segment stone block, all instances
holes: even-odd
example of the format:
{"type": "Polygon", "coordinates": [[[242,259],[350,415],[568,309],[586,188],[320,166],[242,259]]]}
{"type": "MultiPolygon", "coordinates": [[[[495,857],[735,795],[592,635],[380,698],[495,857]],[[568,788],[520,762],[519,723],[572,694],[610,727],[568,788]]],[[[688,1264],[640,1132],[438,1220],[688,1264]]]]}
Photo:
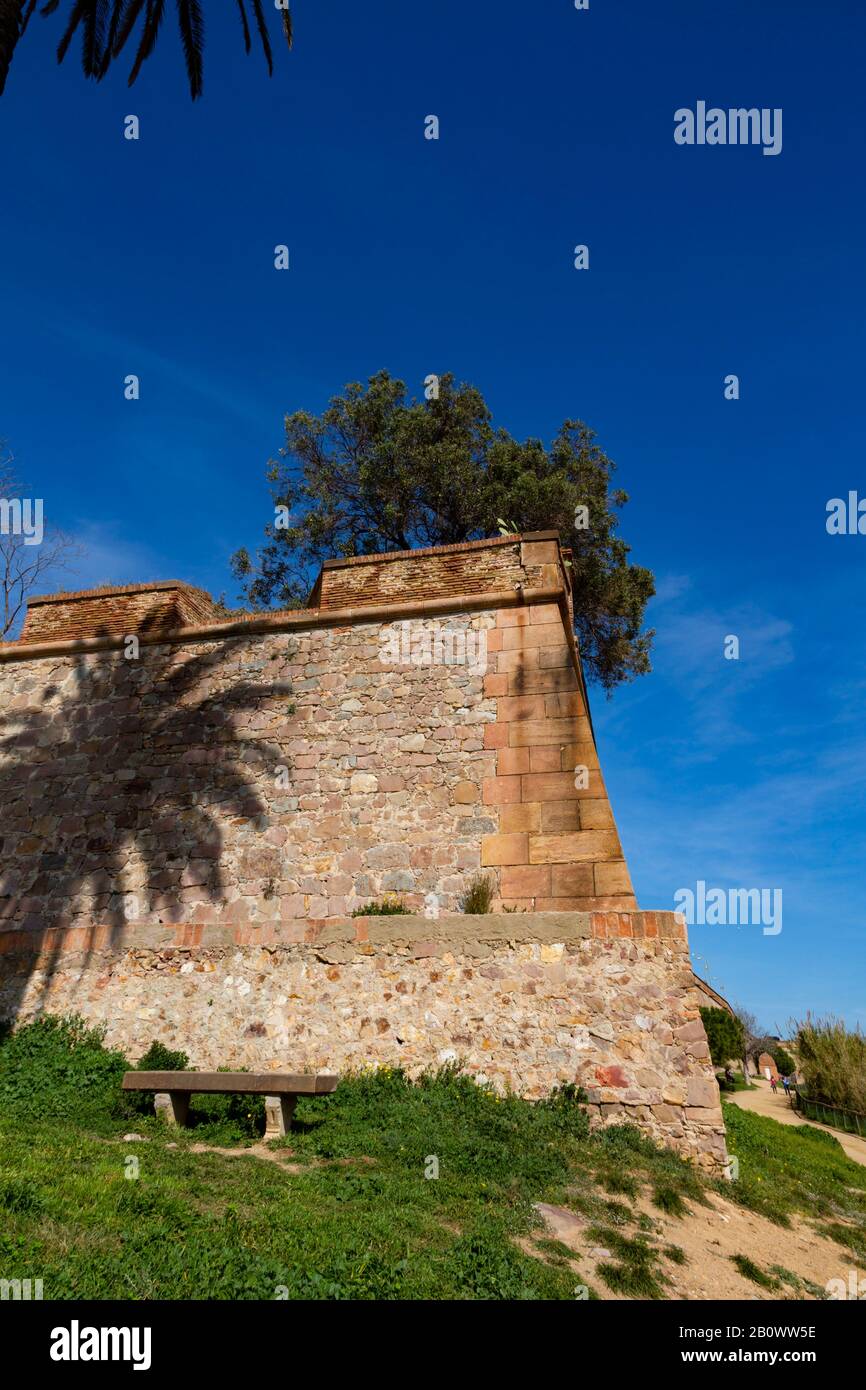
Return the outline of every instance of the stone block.
{"type": "Polygon", "coordinates": [[[519,832],[523,831],[527,832],[540,833],[542,829],[542,808],[540,803],[522,803],[518,804],[503,804],[500,809],[500,829],[501,833],[519,832]]]}
{"type": "Polygon", "coordinates": [[[519,803],[521,799],[521,776],[504,776],[484,777],[482,785],[482,799],[484,805],[501,805],[509,803],[519,803]]]}
{"type": "Polygon", "coordinates": [[[620,852],[619,840],[615,832],[590,830],[552,836],[529,836],[529,863],[572,863],[580,861],[594,861],[613,858],[620,852]]]}
{"type": "Polygon", "coordinates": [[[531,750],[527,748],[515,748],[503,747],[496,752],[496,771],[499,776],[519,775],[530,771],[530,762],[531,750]]]}
{"type": "Polygon", "coordinates": [[[528,863],[528,834],[512,833],[514,834],[483,835],[481,845],[481,866],[517,865],[528,863]]]}
{"type": "Polygon", "coordinates": [[[550,876],[551,872],[549,866],[506,866],[502,868],[500,878],[500,890],[503,898],[517,898],[543,896],[548,898],[551,894],[550,876]]]}

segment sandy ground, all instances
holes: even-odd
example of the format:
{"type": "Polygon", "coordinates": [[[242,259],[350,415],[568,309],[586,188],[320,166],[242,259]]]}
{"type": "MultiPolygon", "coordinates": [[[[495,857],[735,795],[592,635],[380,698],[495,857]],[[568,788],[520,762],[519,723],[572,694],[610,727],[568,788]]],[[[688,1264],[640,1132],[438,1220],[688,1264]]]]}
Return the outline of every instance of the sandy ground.
{"type": "MultiPolygon", "coordinates": [[[[637,1204],[656,1225],[654,1244],[679,1246],[688,1261],[682,1266],[663,1260],[663,1271],[670,1282],[666,1292],[669,1299],[686,1301],[717,1300],[758,1301],[811,1298],[816,1295],[787,1287],[772,1292],[741,1275],[731,1257],[745,1254],[767,1274],[777,1265],[824,1290],[829,1279],[848,1279],[851,1262],[834,1242],[818,1234],[797,1217],[787,1230],[712,1193],[707,1207],[694,1203],[685,1217],[668,1217],[643,1198],[637,1204]]],[[[550,1234],[575,1252],[575,1285],[583,1280],[604,1300],[617,1299],[597,1273],[597,1264],[606,1262],[609,1255],[585,1235],[589,1224],[583,1216],[563,1208],[539,1203],[536,1208],[544,1220],[550,1234]]]]}
{"type": "MultiPolygon", "coordinates": [[[[848,1280],[852,1262],[835,1242],[815,1232],[807,1221],[795,1216],[789,1229],[783,1228],[712,1193],[707,1208],[693,1202],[687,1216],[676,1218],[662,1213],[643,1198],[636,1204],[655,1222],[654,1244],[680,1246],[688,1260],[684,1266],[664,1261],[664,1271],[670,1282],[667,1297],[684,1300],[771,1300],[814,1297],[809,1293],[785,1288],[776,1292],[764,1289],[740,1274],[731,1257],[744,1254],[768,1274],[776,1265],[823,1289],[831,1278],[848,1280]]],[[[597,1265],[608,1258],[586,1235],[586,1218],[566,1208],[537,1204],[550,1234],[575,1252],[574,1270],[578,1284],[581,1277],[604,1299],[617,1299],[597,1273],[597,1265]]],[[[808,1124],[790,1104],[781,1087],[775,1096],[766,1081],[761,1080],[754,1091],[730,1093],[725,1100],[784,1124],[808,1124]]],[[[815,1123],[814,1127],[833,1133],[851,1159],[866,1165],[866,1140],[815,1123]]]]}
{"type": "Polygon", "coordinates": [[[799,1125],[808,1124],[833,1135],[850,1158],[861,1164],[866,1164],[866,1140],[830,1127],[806,1120],[792,1107],[781,1086],[775,1096],[771,1091],[769,1083],[762,1079],[755,1082],[757,1090],[725,1093],[725,1102],[736,1104],[742,1108],[768,1117],[782,1123],[799,1125]]]}

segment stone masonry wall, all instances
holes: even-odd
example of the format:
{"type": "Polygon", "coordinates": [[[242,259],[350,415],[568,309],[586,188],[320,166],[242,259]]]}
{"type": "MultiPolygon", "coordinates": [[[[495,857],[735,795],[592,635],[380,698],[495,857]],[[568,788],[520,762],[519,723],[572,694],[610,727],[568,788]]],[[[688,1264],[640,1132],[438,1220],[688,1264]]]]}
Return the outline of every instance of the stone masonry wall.
{"type": "Polygon", "coordinates": [[[282,923],[288,939],[301,939],[310,924],[344,918],[352,909],[389,891],[401,893],[409,907],[454,910],[473,875],[483,867],[492,879],[498,904],[523,910],[629,909],[636,906],[559,607],[554,602],[412,621],[409,660],[394,660],[382,642],[405,624],[357,623],[189,644],[142,646],[138,659],[128,661],[120,650],[0,663],[0,713],[6,736],[0,743],[0,932],[158,922],[282,923]],[[487,646],[483,661],[470,664],[429,663],[417,640],[443,631],[487,646]],[[585,764],[587,781],[577,786],[573,768],[585,764]]]}
{"type": "Polygon", "coordinates": [[[137,586],[36,605],[42,638],[0,646],[0,1017],[21,1020],[41,1010],[76,1010],[108,1024],[110,1038],[137,1054],[155,1037],[189,1051],[195,1064],[343,1070],[366,1062],[402,1062],[415,1071],[456,1053],[495,1082],[536,1096],[563,1080],[583,1083],[601,1120],[626,1115],[709,1165],[722,1161],[721,1117],[682,926],[671,914],[639,913],[600,768],[571,622],[569,581],[556,538],[541,534],[336,566],[320,578],[310,611],[201,626],[195,606],[177,610],[179,637],[162,629],[163,585],[137,586]],[[481,871],[492,881],[494,916],[456,916],[469,882],[481,871]],[[390,892],[424,919],[352,919],[352,910],[390,892]],[[137,656],[124,653],[125,613],[142,639],[137,656]],[[103,624],[99,604],[132,603],[103,624]]]}
{"type": "MultiPolygon", "coordinates": [[[[283,923],[289,938],[300,939],[310,923],[344,917],[353,907],[390,890],[405,894],[408,906],[421,907],[429,891],[451,909],[480,865],[481,836],[498,830],[496,815],[481,808],[483,780],[494,773],[496,752],[484,748],[484,726],[495,718],[495,703],[483,695],[483,674],[462,667],[387,666],[380,661],[380,624],[360,624],[183,646],[142,647],[139,660],[125,661],[122,652],[40,659],[0,666],[0,710],[6,736],[0,749],[0,915],[3,927],[25,931],[160,922],[283,923]]],[[[494,628],[495,613],[449,619],[452,628],[494,628]]]]}
{"type": "Polygon", "coordinates": [[[20,1021],[44,1010],[73,1010],[108,1026],[108,1040],[138,1058],[154,1038],[188,1052],[195,1067],[342,1071],[367,1065],[402,1065],[412,1074],[457,1058],[476,1077],[535,1099],[563,1081],[583,1085],[596,1122],[636,1121],[645,1131],[715,1172],[725,1163],[724,1128],[689,959],[683,921],[672,913],[590,914],[551,913],[512,916],[356,919],[351,925],[324,928],[314,943],[282,945],[273,933],[222,928],[128,931],[110,947],[104,937],[90,953],[69,936],[61,970],[50,954],[35,963],[7,955],[7,991],[14,991],[20,1021]]]}

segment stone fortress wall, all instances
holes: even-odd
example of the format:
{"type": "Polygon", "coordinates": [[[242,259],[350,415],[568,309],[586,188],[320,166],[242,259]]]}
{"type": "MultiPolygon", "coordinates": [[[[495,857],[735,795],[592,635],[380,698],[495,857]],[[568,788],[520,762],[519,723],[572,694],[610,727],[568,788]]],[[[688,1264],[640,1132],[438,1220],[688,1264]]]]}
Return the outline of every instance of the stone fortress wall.
{"type": "Polygon", "coordinates": [[[553,532],[328,563],[304,610],[241,618],[221,616],[202,592],[172,581],[32,600],[20,640],[0,647],[0,1011],[13,1019],[72,1008],[108,1024],[109,1038],[138,1053],[156,1036],[189,1052],[195,1065],[338,1069],[375,1060],[420,1069],[456,1054],[493,1081],[537,1096],[559,1081],[581,1081],[603,1120],[625,1113],[711,1166],[724,1158],[721,1119],[681,920],[668,913],[639,913],[601,772],[571,623],[571,570],[553,532]],[[459,915],[461,896],[480,871],[495,885],[492,913],[484,918],[459,915]],[[351,911],[395,891],[417,917],[352,919],[351,911]]]}

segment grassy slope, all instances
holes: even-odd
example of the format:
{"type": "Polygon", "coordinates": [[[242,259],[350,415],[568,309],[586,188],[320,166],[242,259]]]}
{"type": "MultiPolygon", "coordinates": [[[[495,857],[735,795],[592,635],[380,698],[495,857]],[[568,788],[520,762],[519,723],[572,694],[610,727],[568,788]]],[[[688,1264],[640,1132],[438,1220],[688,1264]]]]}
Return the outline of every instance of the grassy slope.
{"type": "MultiPolygon", "coordinates": [[[[581,1278],[572,1253],[547,1237],[531,1205],[540,1200],[566,1206],[591,1220],[594,1237],[612,1253],[599,1274],[619,1294],[664,1297],[666,1271],[679,1252],[664,1248],[651,1219],[638,1213],[633,1200],[640,1189],[652,1193],[657,1209],[673,1213],[700,1203],[709,1185],[691,1166],[624,1127],[589,1136],[582,1109],[568,1091],[542,1106],[496,1096],[449,1069],[413,1085],[399,1072],[383,1071],[346,1079],[332,1096],[299,1101],[296,1132],[272,1149],[276,1162],[193,1150],[193,1144],[249,1146],[261,1130],[261,1101],[194,1100],[195,1128],[170,1134],[118,1092],[125,1059],[102,1049],[92,1034],[47,1028],[18,1034],[0,1052],[0,1277],[42,1277],[47,1298],[274,1298],[280,1285],[290,1298],[571,1299],[581,1278]],[[129,1130],[148,1137],[145,1143],[121,1141],[129,1130]],[[432,1155],[438,1160],[439,1179],[426,1177],[432,1155]],[[35,1095],[42,1095],[42,1119],[33,1120],[35,1095]],[[130,1158],[138,1161],[138,1178],[126,1178],[130,1158]]],[[[793,1210],[816,1215],[855,1258],[866,1250],[866,1170],[848,1160],[831,1138],[811,1129],[794,1129],[729,1107],[729,1147],[740,1159],[740,1180],[722,1186],[726,1196],[784,1223],[793,1210]]]]}

